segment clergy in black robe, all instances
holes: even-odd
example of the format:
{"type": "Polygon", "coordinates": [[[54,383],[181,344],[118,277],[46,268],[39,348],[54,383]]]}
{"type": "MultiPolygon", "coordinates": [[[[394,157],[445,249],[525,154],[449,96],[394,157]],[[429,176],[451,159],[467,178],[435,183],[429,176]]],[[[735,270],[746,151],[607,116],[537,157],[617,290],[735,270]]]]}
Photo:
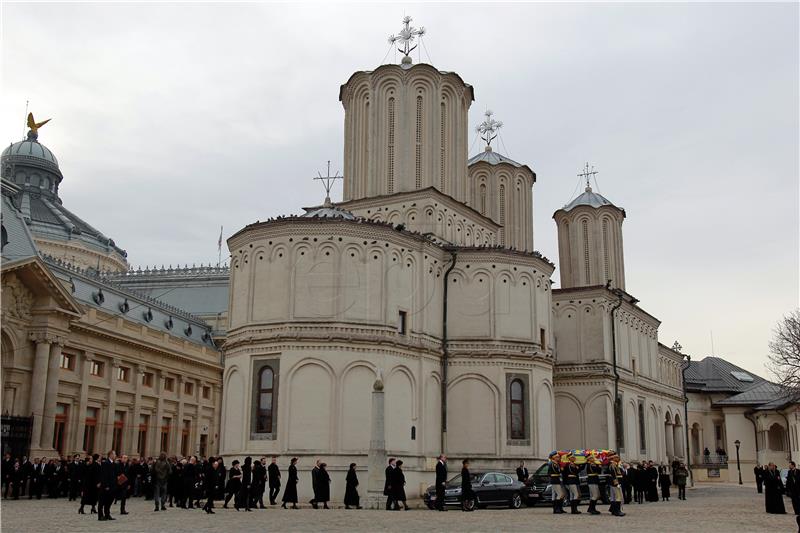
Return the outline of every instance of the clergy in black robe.
{"type": "Polygon", "coordinates": [[[656,466],[650,462],[645,472],[646,474],[647,485],[646,492],[646,500],[652,502],[659,502],[658,489],[658,484],[659,474],[656,466]]]}
{"type": "Polygon", "coordinates": [[[793,509],[795,515],[800,515],[800,470],[796,469],[796,464],[792,461],[790,464],[785,486],[787,495],[791,498],[793,509]]]}
{"type": "Polygon", "coordinates": [[[288,477],[282,500],[282,507],[285,508],[287,503],[293,503],[292,508],[297,509],[297,503],[298,499],[297,492],[298,475],[296,466],[297,458],[292,458],[288,471],[288,477]]]}
{"type": "Polygon", "coordinates": [[[356,471],[356,463],[351,463],[346,478],[346,489],[344,499],[345,508],[348,509],[352,506],[360,510],[360,497],[357,488],[359,483],[356,471]]]}
{"type": "Polygon", "coordinates": [[[253,477],[252,476],[252,458],[249,456],[245,458],[242,468],[242,482],[239,501],[237,502],[235,506],[237,510],[244,505],[245,511],[251,511],[251,505],[250,507],[253,477]]]}
{"type": "Polygon", "coordinates": [[[765,507],[767,513],[776,514],[786,514],[782,493],[784,489],[780,474],[773,462],[769,464],[763,475],[763,479],[765,499],[765,507]]]}
{"type": "Polygon", "coordinates": [[[98,495],[98,490],[97,485],[99,478],[100,464],[96,461],[99,461],[99,457],[96,453],[95,456],[88,456],[82,469],[81,480],[81,502],[79,513],[84,514],[83,506],[88,505],[91,507],[91,514],[95,514],[98,495]]]}
{"type": "Polygon", "coordinates": [[[204,488],[207,495],[207,500],[202,509],[208,514],[214,514],[213,508],[214,506],[213,502],[217,483],[218,463],[215,461],[211,462],[209,461],[205,466],[205,470],[203,478],[204,488]]]}
{"type": "Polygon", "coordinates": [[[399,460],[396,461],[393,475],[392,488],[392,496],[396,506],[395,510],[400,510],[400,504],[402,504],[405,510],[409,510],[406,501],[406,496],[405,487],[406,481],[402,468],[403,462],[399,460]]]}

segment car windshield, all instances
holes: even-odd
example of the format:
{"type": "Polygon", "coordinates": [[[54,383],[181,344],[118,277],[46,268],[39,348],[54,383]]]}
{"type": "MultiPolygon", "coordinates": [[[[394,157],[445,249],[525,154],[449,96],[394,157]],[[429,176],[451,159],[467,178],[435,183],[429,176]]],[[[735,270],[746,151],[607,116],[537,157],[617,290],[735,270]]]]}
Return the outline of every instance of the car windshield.
{"type": "MultiPolygon", "coordinates": [[[[470,479],[471,483],[479,483],[484,474],[480,473],[470,473],[470,479]]],[[[449,480],[447,484],[457,485],[461,485],[461,475],[459,474],[449,480]]]]}

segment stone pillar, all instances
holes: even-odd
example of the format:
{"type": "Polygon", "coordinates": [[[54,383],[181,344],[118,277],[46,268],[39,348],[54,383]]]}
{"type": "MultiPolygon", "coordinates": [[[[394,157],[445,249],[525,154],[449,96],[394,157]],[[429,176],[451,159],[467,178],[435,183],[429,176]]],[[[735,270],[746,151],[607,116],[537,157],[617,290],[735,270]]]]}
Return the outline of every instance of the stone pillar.
{"type": "Polygon", "coordinates": [[[677,454],[674,449],[674,425],[670,423],[665,425],[665,435],[666,455],[668,460],[671,461],[677,454]]]}
{"type": "Polygon", "coordinates": [[[385,429],[384,386],[380,372],[374,384],[372,394],[371,425],[371,437],[368,458],[368,473],[367,494],[363,504],[366,509],[385,509],[385,497],[383,493],[385,478],[385,469],[387,465],[387,458],[385,442],[385,429]]]}
{"type": "Polygon", "coordinates": [[[219,454],[220,450],[219,445],[219,436],[221,432],[221,408],[222,402],[221,391],[221,387],[216,384],[212,384],[213,417],[212,426],[209,431],[209,454],[219,454]]]}
{"type": "Polygon", "coordinates": [[[34,363],[31,378],[30,407],[33,420],[31,439],[31,451],[39,450],[42,436],[43,420],[45,404],[45,398],[51,338],[41,334],[31,334],[31,340],[36,343],[34,363]]]}
{"type": "Polygon", "coordinates": [[[85,430],[85,423],[88,404],[88,389],[90,377],[91,366],[94,359],[92,352],[85,352],[83,359],[81,373],[81,387],[77,414],[76,412],[77,423],[75,449],[85,452],[88,450],[83,449],[83,437],[85,430]]]}
{"type": "Polygon", "coordinates": [[[163,403],[162,396],[164,391],[163,384],[164,379],[160,370],[156,371],[156,382],[154,391],[157,399],[156,412],[155,416],[156,420],[151,422],[152,434],[149,439],[149,447],[151,451],[148,455],[157,456],[161,451],[160,447],[161,443],[161,434],[163,414],[163,403]]]}
{"type": "Polygon", "coordinates": [[[675,424],[673,434],[674,432],[673,448],[675,452],[675,455],[681,458],[685,461],[686,459],[686,454],[684,450],[685,440],[683,436],[684,428],[682,424],[675,424]]]}
{"type": "Polygon", "coordinates": [[[42,449],[49,450],[53,450],[53,443],[54,427],[58,390],[60,367],[61,350],[63,342],[59,338],[51,343],[49,353],[49,360],[45,391],[43,423],[42,428],[40,445],[42,449]]]}
{"type": "Polygon", "coordinates": [[[178,409],[174,426],[175,428],[173,442],[173,455],[180,455],[182,451],[181,448],[181,443],[183,431],[184,405],[184,378],[180,376],[176,380],[178,403],[178,409]]]}
{"type": "MultiPolygon", "coordinates": [[[[117,377],[117,373],[120,363],[118,359],[114,359],[111,363],[108,376],[110,386],[108,400],[108,410],[106,414],[106,423],[102,430],[105,431],[105,449],[100,453],[104,456],[107,451],[112,449],[113,443],[113,435],[115,419],[117,388],[118,382],[117,377]]],[[[119,455],[121,455],[121,450],[114,450],[119,455]]]]}
{"type": "Polygon", "coordinates": [[[134,387],[134,403],[131,424],[128,432],[130,445],[129,444],[130,455],[134,455],[139,453],[138,448],[138,434],[141,411],[141,390],[144,371],[144,367],[139,365],[132,369],[134,373],[133,379],[135,380],[134,387]]]}

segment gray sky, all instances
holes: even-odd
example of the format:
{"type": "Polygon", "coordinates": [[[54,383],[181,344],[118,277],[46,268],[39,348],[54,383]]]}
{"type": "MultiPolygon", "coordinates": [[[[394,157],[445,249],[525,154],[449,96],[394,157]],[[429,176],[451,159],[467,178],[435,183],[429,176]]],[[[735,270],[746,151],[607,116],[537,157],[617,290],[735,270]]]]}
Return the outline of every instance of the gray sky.
{"type": "Polygon", "coordinates": [[[325,197],[319,183],[309,180],[328,160],[341,169],[343,116],[337,92],[353,71],[373,69],[381,63],[405,12],[429,30],[424,43],[436,68],[456,71],[476,89],[470,115],[472,129],[488,106],[504,124],[500,151],[531,166],[539,177],[534,189],[535,247],[557,263],[556,231],[551,214],[570,199],[585,160],[597,166],[599,191],[628,213],[624,228],[627,287],[647,311],[661,319],[660,340],[669,346],[676,338],[696,359],[710,354],[712,329],[716,354],[762,374],[773,324],[798,304],[798,5],[506,4],[287,5],[283,4],[192,5],[6,4],[2,8],[2,88],[0,137],[8,142],[21,139],[26,98],[37,119],[54,118],[40,133],[40,140],[56,153],[65,177],[60,191],[64,204],[127,249],[131,265],[215,262],[220,224],[226,238],[245,224],[319,203],[325,197]]]}

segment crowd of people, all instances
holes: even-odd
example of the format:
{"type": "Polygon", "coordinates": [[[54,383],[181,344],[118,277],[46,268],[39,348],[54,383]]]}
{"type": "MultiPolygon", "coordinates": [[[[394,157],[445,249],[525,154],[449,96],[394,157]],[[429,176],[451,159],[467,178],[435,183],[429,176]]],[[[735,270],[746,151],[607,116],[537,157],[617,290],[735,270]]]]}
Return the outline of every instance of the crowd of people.
{"type": "Polygon", "coordinates": [[[796,464],[792,461],[786,474],[785,484],[782,478],[781,471],[777,468],[776,464],[771,462],[767,466],[757,465],[753,468],[758,493],[764,493],[766,512],[772,514],[787,514],[784,502],[784,495],[790,498],[795,516],[800,514],[800,471],[796,469],[796,464]]]}
{"type": "MultiPolygon", "coordinates": [[[[72,459],[22,458],[12,459],[9,453],[4,456],[0,470],[3,498],[67,498],[78,503],[78,514],[97,514],[100,521],[116,519],[111,516],[111,506],[119,503],[119,514],[127,515],[126,502],[130,497],[143,497],[154,502],[154,512],[165,511],[169,508],[201,509],[210,514],[214,513],[215,501],[223,501],[223,507],[228,508],[230,503],[236,510],[250,511],[255,508],[265,509],[265,495],[270,505],[276,505],[282,484],[282,473],[275,458],[255,460],[248,456],[243,463],[235,459],[227,469],[222,458],[168,457],[163,453],[157,458],[133,458],[110,451],[105,457],[95,454],[82,458],[77,454],[72,459]]],[[[315,508],[329,508],[331,479],[324,462],[317,461],[311,472],[314,497],[309,503],[315,508]]],[[[281,507],[298,509],[298,458],[292,458],[288,469],[281,507]]],[[[345,507],[359,508],[357,465],[352,462],[346,476],[345,507]]],[[[405,483],[400,462],[393,478],[395,486],[405,483]]],[[[396,498],[406,507],[404,492],[396,498]]]]}

